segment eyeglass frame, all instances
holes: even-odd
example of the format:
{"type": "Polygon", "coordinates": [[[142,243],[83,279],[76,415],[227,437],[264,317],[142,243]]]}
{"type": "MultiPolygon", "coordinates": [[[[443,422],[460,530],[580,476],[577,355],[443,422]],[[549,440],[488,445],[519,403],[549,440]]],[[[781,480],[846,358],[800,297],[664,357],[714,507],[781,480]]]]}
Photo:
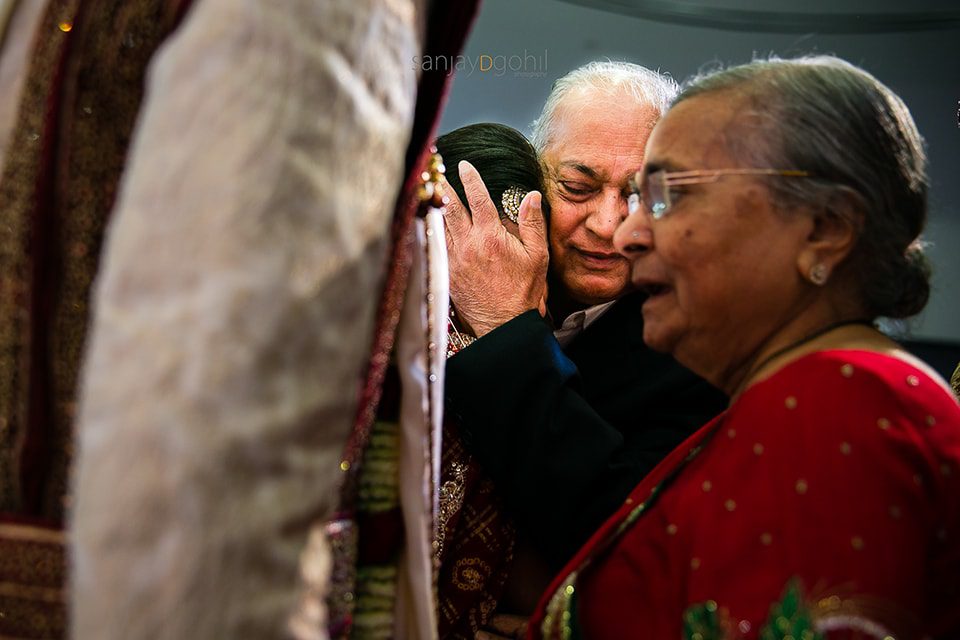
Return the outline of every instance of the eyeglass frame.
{"type": "Polygon", "coordinates": [[[643,176],[643,171],[637,171],[628,183],[631,191],[628,201],[628,213],[632,215],[643,205],[649,215],[655,220],[659,220],[666,216],[672,209],[669,192],[670,186],[714,183],[724,176],[731,175],[762,175],[788,177],[814,177],[811,173],[803,170],[791,169],[729,168],[708,170],[693,170],[670,172],[661,169],[643,176]],[[644,188],[650,177],[661,173],[664,190],[664,208],[655,212],[652,206],[647,205],[642,197],[644,188]],[[633,200],[636,195],[637,201],[633,200]]]}

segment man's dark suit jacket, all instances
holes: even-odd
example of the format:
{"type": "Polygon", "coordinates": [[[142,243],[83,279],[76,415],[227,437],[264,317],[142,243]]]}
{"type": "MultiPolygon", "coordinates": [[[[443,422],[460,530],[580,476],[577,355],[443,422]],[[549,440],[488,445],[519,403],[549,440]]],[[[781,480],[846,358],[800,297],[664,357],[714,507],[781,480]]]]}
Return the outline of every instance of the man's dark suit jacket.
{"type": "Polygon", "coordinates": [[[654,352],[643,343],[642,293],[625,296],[572,341],[564,353],[548,325],[535,310],[522,314],[483,337],[447,361],[447,411],[459,424],[468,448],[496,483],[522,533],[542,549],[545,559],[555,568],[560,568],[666,454],[726,406],[726,396],[668,356],[654,352]]]}

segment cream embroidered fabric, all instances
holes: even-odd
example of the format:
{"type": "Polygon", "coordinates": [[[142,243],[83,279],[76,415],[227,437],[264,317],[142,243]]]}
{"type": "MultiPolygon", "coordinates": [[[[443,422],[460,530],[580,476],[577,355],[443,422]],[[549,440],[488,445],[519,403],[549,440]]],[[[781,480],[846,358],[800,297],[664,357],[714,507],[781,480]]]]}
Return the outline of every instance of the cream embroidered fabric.
{"type": "MultiPolygon", "coordinates": [[[[312,523],[330,513],[342,446],[354,416],[357,388],[370,345],[375,307],[384,271],[388,228],[401,182],[413,115],[417,77],[410,60],[421,51],[423,0],[197,0],[181,27],[155,59],[123,186],[109,232],[96,292],[94,324],[87,353],[80,411],[73,520],[72,637],[81,640],[217,638],[277,638],[297,633],[286,625],[298,602],[298,561],[312,523]]],[[[318,544],[312,573],[325,570],[325,546],[318,544]]],[[[312,637],[326,637],[321,626],[312,637]]]]}

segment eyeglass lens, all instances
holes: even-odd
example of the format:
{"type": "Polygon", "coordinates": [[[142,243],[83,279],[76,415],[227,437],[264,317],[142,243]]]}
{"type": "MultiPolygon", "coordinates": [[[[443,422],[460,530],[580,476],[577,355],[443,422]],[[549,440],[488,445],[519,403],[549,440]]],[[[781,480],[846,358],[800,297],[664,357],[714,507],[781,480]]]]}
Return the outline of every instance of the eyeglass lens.
{"type": "Polygon", "coordinates": [[[643,200],[654,219],[658,219],[664,215],[669,208],[670,204],[669,197],[669,191],[666,186],[665,173],[662,171],[656,171],[646,176],[644,183],[644,189],[643,200]]]}

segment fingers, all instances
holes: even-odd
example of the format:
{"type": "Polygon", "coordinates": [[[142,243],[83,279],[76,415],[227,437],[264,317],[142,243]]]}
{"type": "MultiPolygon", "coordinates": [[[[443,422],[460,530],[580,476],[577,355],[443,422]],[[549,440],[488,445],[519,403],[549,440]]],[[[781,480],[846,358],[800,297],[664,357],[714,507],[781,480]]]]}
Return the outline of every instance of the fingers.
{"type": "Polygon", "coordinates": [[[444,217],[447,232],[446,234],[448,246],[464,236],[472,225],[469,212],[460,200],[455,190],[447,182],[443,192],[448,200],[444,217]]]}
{"type": "Polygon", "coordinates": [[[520,210],[518,219],[519,225],[519,236],[529,255],[547,257],[547,247],[546,224],[542,209],[542,195],[537,191],[531,191],[524,198],[520,205],[520,210]]]}
{"type": "Polygon", "coordinates": [[[480,175],[468,161],[460,161],[458,168],[474,225],[487,228],[497,227],[501,226],[498,210],[492,201],[485,185],[480,175]]]}

